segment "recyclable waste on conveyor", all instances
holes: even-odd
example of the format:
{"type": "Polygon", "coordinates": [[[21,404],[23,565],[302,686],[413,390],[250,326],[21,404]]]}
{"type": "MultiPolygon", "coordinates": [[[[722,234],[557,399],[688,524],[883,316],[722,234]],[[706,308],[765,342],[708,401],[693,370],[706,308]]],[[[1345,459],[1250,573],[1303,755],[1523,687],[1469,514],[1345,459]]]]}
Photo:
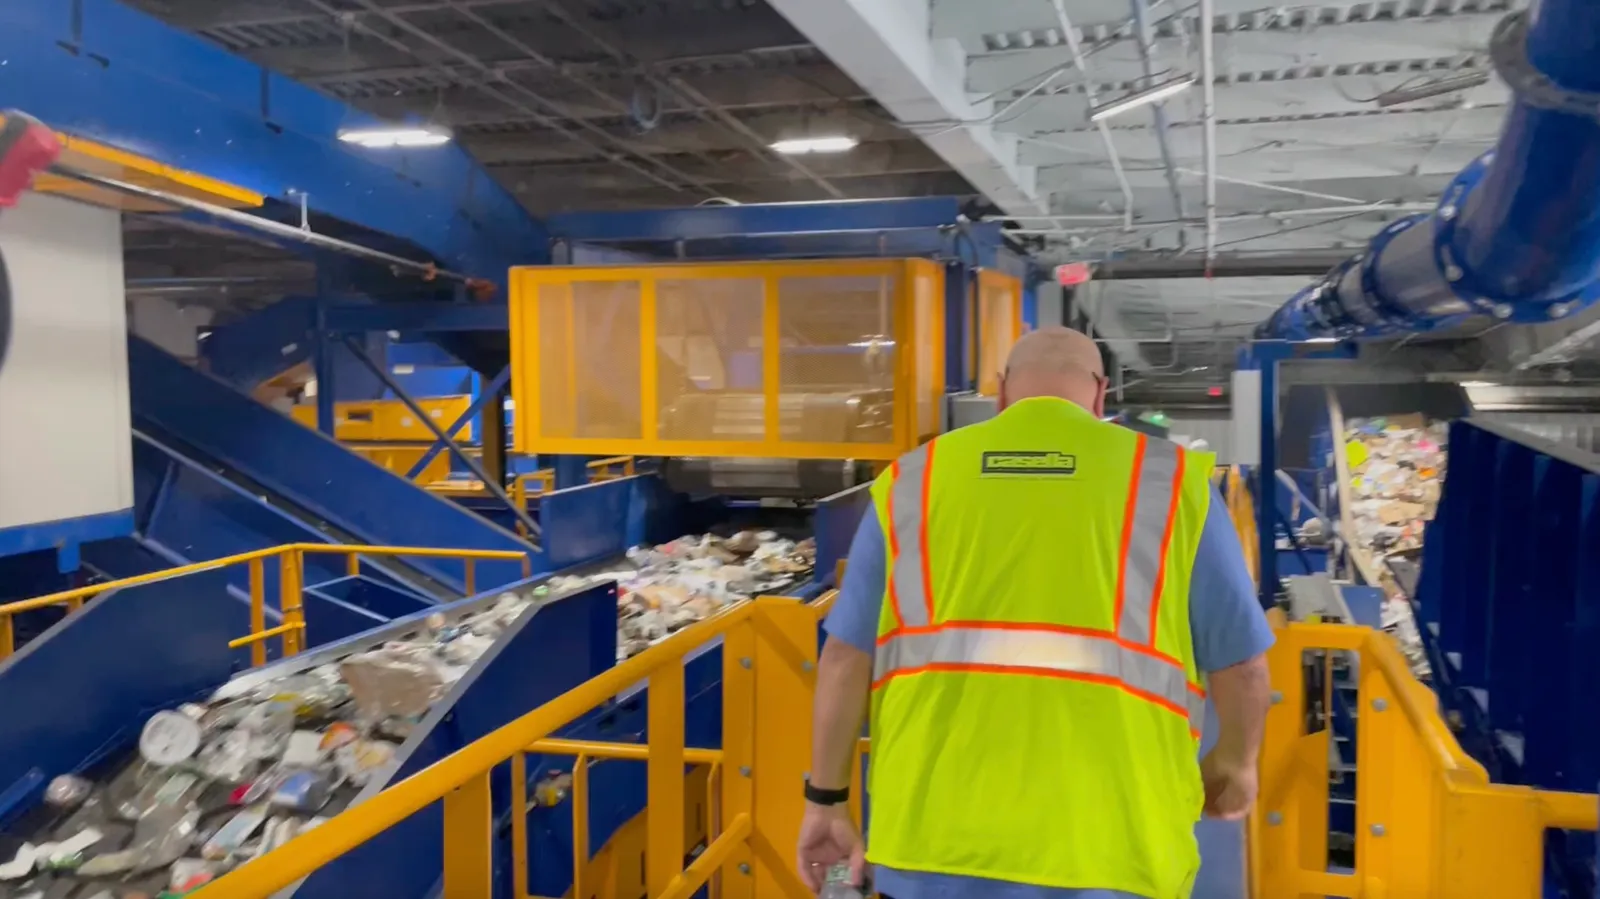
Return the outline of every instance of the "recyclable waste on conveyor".
{"type": "Polygon", "coordinates": [[[392,774],[401,744],[432,707],[532,604],[604,581],[618,582],[618,660],[739,600],[788,588],[811,574],[815,560],[815,541],[786,539],[771,531],[744,531],[727,538],[706,534],[628,551],[626,562],[584,575],[562,576],[457,613],[430,615],[411,633],[321,664],[262,682],[238,678],[203,701],[152,714],[142,728],[136,758],[101,782],[72,773],[53,779],[29,829],[32,842],[5,841],[12,854],[0,856],[0,899],[148,899],[182,896],[320,824],[349,805],[366,786],[392,774]]]}
{"type": "MultiPolygon", "coordinates": [[[[1434,517],[1440,499],[1448,453],[1448,423],[1426,421],[1422,415],[1410,414],[1377,418],[1360,418],[1347,421],[1344,448],[1351,466],[1351,516],[1354,542],[1379,563],[1391,556],[1420,552],[1426,523],[1434,517]]],[[[1386,565],[1381,565],[1378,575],[1386,598],[1382,611],[1383,627],[1395,636],[1415,675],[1426,679],[1431,672],[1409,601],[1386,565]]]]}

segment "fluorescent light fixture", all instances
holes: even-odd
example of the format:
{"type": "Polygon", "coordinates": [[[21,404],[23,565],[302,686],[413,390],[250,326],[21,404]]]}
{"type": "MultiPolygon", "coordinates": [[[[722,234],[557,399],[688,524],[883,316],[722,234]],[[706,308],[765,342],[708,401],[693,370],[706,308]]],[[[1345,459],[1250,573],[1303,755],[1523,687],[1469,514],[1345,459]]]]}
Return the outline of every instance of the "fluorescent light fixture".
{"type": "Polygon", "coordinates": [[[404,126],[349,129],[341,129],[338,134],[339,141],[372,149],[430,147],[438,146],[451,142],[451,134],[439,128],[404,126]]]}
{"type": "Polygon", "coordinates": [[[1475,88],[1488,82],[1489,74],[1485,71],[1471,71],[1444,77],[1416,85],[1395,88],[1378,95],[1373,101],[1380,107],[1384,108],[1418,100],[1475,88]]]}
{"type": "Polygon", "coordinates": [[[854,348],[863,348],[890,347],[895,346],[896,342],[891,339],[873,340],[857,341],[849,343],[848,346],[854,348]]]}
{"type": "Polygon", "coordinates": [[[1335,337],[1316,337],[1308,338],[1299,342],[1311,344],[1331,344],[1341,342],[1341,338],[1335,337]]]}
{"type": "Polygon", "coordinates": [[[769,145],[773,151],[786,155],[802,155],[814,153],[836,153],[849,151],[857,146],[859,142],[856,138],[848,136],[826,136],[820,137],[789,139],[776,141],[769,145]]]}
{"type": "Polygon", "coordinates": [[[1095,122],[1112,117],[1136,108],[1160,101],[1183,91],[1193,86],[1196,80],[1195,75],[1187,74],[1163,81],[1119,98],[1092,108],[1089,113],[1089,120],[1095,122]]]}

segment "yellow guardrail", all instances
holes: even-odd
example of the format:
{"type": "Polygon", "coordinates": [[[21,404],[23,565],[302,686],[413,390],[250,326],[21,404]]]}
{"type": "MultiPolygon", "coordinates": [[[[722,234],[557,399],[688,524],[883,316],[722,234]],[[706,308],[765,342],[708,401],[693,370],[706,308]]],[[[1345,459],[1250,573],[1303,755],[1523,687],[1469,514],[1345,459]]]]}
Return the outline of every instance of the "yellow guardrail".
{"type": "MultiPolygon", "coordinates": [[[[589,881],[587,764],[597,758],[644,760],[648,772],[644,878],[646,894],[654,899],[686,899],[709,882],[723,899],[812,899],[794,870],[792,858],[803,808],[798,784],[809,762],[810,699],[815,683],[818,620],[832,597],[809,605],[792,599],[766,598],[743,602],[686,629],[324,823],[314,831],[226,875],[200,891],[204,899],[253,899],[274,894],[434,803],[443,804],[443,895],[450,898],[492,896],[494,866],[491,773],[504,764],[511,771],[512,807],[526,809],[525,753],[575,755],[572,789],[575,869],[580,883],[570,895],[587,897],[599,886],[589,881]],[[723,645],[723,745],[719,750],[685,746],[685,656],[719,637],[723,645]],[[554,732],[642,681],[647,683],[648,744],[567,741],[551,738],[554,732]],[[706,843],[694,861],[684,868],[686,770],[708,765],[706,843]]],[[[527,821],[523,815],[512,815],[512,866],[516,899],[528,899],[527,821]]]]}
{"type": "MultiPolygon", "coordinates": [[[[1309,895],[1359,899],[1540,897],[1545,829],[1596,830],[1600,796],[1491,783],[1483,767],[1465,753],[1438,712],[1433,691],[1413,677],[1398,648],[1386,633],[1355,625],[1282,623],[1280,617],[1276,645],[1267,653],[1274,692],[1262,754],[1260,799],[1249,823],[1251,896],[1269,898],[1309,895]],[[1353,874],[1328,872],[1329,743],[1332,725],[1308,726],[1308,705],[1328,709],[1324,692],[1308,698],[1306,672],[1335,652],[1354,655],[1359,704],[1356,721],[1356,829],[1353,874]]],[[[1324,671],[1324,691],[1332,671],[1324,671]]]]}
{"type": "Polygon", "coordinates": [[[1246,479],[1240,467],[1235,465],[1219,468],[1214,474],[1213,480],[1221,489],[1231,520],[1238,535],[1248,568],[1254,581],[1259,581],[1259,570],[1258,557],[1259,550],[1254,502],[1246,479]]]}
{"type": "Polygon", "coordinates": [[[633,476],[635,472],[635,456],[628,455],[604,458],[591,461],[586,464],[588,471],[588,479],[591,484],[633,476]]]}
{"type": "Polygon", "coordinates": [[[267,659],[265,640],[280,637],[284,657],[303,650],[305,623],[303,604],[305,555],[340,554],[347,556],[347,574],[358,576],[363,556],[397,556],[463,559],[465,591],[468,596],[476,593],[475,562],[479,560],[521,561],[525,575],[531,575],[531,560],[526,554],[514,551],[301,543],[284,545],[215,559],[0,605],[0,660],[15,652],[13,618],[17,614],[50,607],[64,607],[69,614],[81,608],[85,600],[111,590],[145,585],[242,564],[249,566],[251,634],[230,641],[229,648],[251,647],[252,666],[264,665],[267,659]],[[265,599],[266,585],[265,565],[269,559],[277,559],[279,566],[279,608],[282,624],[271,628],[266,627],[265,599]]]}

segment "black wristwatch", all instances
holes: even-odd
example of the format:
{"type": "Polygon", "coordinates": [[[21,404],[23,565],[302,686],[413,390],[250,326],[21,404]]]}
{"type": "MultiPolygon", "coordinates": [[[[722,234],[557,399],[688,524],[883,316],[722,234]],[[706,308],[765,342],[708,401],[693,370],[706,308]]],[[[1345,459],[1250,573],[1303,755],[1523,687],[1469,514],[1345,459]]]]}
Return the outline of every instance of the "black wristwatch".
{"type": "Polygon", "coordinates": [[[824,806],[830,806],[842,804],[848,801],[850,794],[849,788],[831,789],[825,789],[817,787],[807,781],[804,788],[804,797],[807,802],[824,806]]]}

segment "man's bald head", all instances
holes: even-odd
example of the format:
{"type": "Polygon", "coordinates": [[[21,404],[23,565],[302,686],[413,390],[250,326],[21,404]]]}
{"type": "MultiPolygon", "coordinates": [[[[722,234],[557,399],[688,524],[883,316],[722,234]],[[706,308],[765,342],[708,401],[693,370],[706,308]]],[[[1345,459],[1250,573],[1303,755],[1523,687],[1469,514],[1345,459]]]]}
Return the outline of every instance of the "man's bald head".
{"type": "Polygon", "coordinates": [[[1101,353],[1095,342],[1085,334],[1065,327],[1051,326],[1025,333],[1014,345],[1007,358],[1001,386],[1000,404],[1002,409],[1020,400],[1032,397],[1054,397],[1068,400],[1098,415],[1103,413],[1104,388],[1105,382],[1101,353]]]}

